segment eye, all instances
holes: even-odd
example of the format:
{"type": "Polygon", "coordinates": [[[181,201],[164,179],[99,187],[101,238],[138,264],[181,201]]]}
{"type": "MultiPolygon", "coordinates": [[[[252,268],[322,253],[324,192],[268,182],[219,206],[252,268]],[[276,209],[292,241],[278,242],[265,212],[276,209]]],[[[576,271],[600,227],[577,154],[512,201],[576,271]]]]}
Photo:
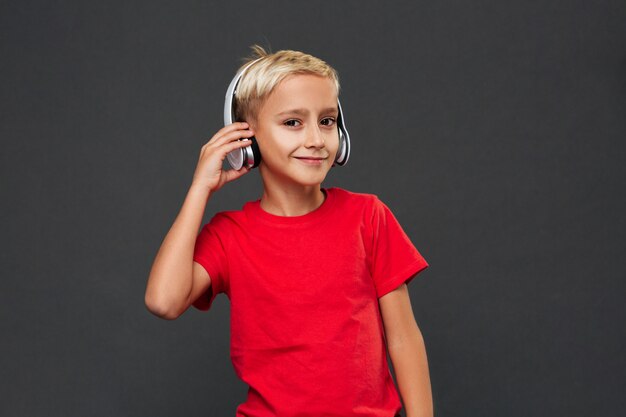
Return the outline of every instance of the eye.
{"type": "Polygon", "coordinates": [[[322,124],[326,126],[331,126],[335,123],[335,119],[331,117],[327,118],[322,119],[322,124]]]}
{"type": "Polygon", "coordinates": [[[299,121],[294,119],[291,119],[284,122],[284,125],[292,127],[296,127],[297,126],[296,123],[300,123],[299,121]]]}

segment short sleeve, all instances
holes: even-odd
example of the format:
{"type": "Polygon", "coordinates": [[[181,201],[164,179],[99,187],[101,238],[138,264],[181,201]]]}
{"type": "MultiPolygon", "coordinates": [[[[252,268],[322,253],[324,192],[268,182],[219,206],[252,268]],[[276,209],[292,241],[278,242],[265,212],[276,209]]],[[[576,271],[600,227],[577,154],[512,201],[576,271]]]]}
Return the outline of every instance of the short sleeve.
{"type": "Polygon", "coordinates": [[[220,223],[217,214],[210,222],[204,225],[197,237],[195,244],[194,251],[193,260],[203,266],[209,275],[211,280],[211,285],[207,292],[194,301],[193,306],[204,311],[209,310],[217,294],[226,291],[227,283],[227,262],[224,244],[218,233],[220,223]]]}
{"type": "Polygon", "coordinates": [[[377,198],[375,197],[371,224],[372,230],[372,237],[370,267],[376,290],[377,296],[379,298],[397,288],[403,283],[408,284],[415,276],[419,272],[426,269],[429,265],[410,240],[389,208],[377,198]]]}

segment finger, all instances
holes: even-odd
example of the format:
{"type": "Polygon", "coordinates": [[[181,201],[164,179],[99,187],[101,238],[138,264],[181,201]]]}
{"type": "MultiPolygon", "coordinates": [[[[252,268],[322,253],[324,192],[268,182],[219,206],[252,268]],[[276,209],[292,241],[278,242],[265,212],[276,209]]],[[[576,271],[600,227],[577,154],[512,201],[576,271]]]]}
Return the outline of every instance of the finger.
{"type": "Polygon", "coordinates": [[[249,128],[249,124],[246,122],[235,122],[221,128],[221,129],[216,132],[216,136],[221,136],[227,133],[238,130],[243,130],[249,128]]]}
{"type": "Polygon", "coordinates": [[[243,140],[235,140],[231,142],[220,144],[205,144],[201,149],[199,159],[201,160],[208,157],[208,155],[213,155],[223,161],[225,160],[228,153],[234,150],[248,146],[252,145],[252,141],[246,138],[241,139],[243,140]]]}
{"type": "Polygon", "coordinates": [[[252,145],[252,140],[238,140],[236,141],[230,142],[223,145],[220,149],[223,153],[225,155],[230,152],[238,148],[241,148],[252,145]]]}
{"type": "Polygon", "coordinates": [[[224,135],[234,131],[247,129],[249,127],[248,123],[244,122],[235,122],[226,126],[225,126],[216,132],[208,142],[208,143],[213,142],[218,139],[224,136],[224,135]]]}
{"type": "Polygon", "coordinates": [[[252,130],[238,130],[236,131],[230,132],[221,137],[216,139],[213,143],[216,146],[220,146],[224,144],[236,141],[243,138],[249,138],[255,135],[252,130]]]}
{"type": "Polygon", "coordinates": [[[225,182],[229,182],[239,178],[249,172],[250,172],[250,168],[246,167],[242,167],[242,168],[238,170],[232,169],[225,171],[225,182]]]}
{"type": "Polygon", "coordinates": [[[234,142],[238,140],[250,138],[250,137],[254,136],[254,132],[250,130],[239,130],[231,132],[221,137],[214,138],[210,141],[203,145],[203,149],[210,147],[219,147],[227,143],[234,142]]]}

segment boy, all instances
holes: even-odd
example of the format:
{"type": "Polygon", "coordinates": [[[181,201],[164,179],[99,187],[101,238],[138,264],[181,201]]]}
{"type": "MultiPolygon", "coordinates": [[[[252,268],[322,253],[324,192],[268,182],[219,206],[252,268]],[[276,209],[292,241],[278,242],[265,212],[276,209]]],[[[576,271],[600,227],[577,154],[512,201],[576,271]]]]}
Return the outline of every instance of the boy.
{"type": "Polygon", "coordinates": [[[231,303],[231,357],[237,376],[249,385],[247,401],[237,407],[236,416],[317,416],[397,416],[402,406],[387,363],[387,350],[392,360],[407,417],[433,416],[430,381],[423,338],[414,318],[406,284],[428,265],[410,241],[389,209],[375,195],[354,193],[338,188],[320,187],[336,157],[340,141],[337,127],[339,83],[336,71],[320,59],[301,52],[285,50],[269,54],[255,44],[255,55],[242,68],[248,67],[238,83],[235,103],[237,122],[223,127],[203,146],[193,180],[181,210],[157,254],[149,277],[145,298],[148,309],[161,318],[176,319],[191,305],[207,311],[218,293],[225,292],[231,303]],[[263,190],[261,199],[246,203],[241,210],[217,213],[197,234],[207,202],[225,184],[247,174],[251,168],[222,170],[226,154],[257,142],[263,190]]]}

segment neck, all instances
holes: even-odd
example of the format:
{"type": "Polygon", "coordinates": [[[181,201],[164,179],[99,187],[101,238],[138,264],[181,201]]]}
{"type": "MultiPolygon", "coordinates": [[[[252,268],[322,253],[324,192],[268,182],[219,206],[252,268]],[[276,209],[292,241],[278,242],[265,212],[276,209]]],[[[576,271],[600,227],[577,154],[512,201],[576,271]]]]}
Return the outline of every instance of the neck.
{"type": "Polygon", "coordinates": [[[282,185],[278,186],[275,185],[271,186],[264,182],[264,191],[260,203],[261,208],[265,211],[273,215],[290,217],[304,215],[313,211],[322,205],[325,199],[325,195],[321,190],[321,184],[317,184],[308,186],[296,185],[286,186],[282,185]]]}

